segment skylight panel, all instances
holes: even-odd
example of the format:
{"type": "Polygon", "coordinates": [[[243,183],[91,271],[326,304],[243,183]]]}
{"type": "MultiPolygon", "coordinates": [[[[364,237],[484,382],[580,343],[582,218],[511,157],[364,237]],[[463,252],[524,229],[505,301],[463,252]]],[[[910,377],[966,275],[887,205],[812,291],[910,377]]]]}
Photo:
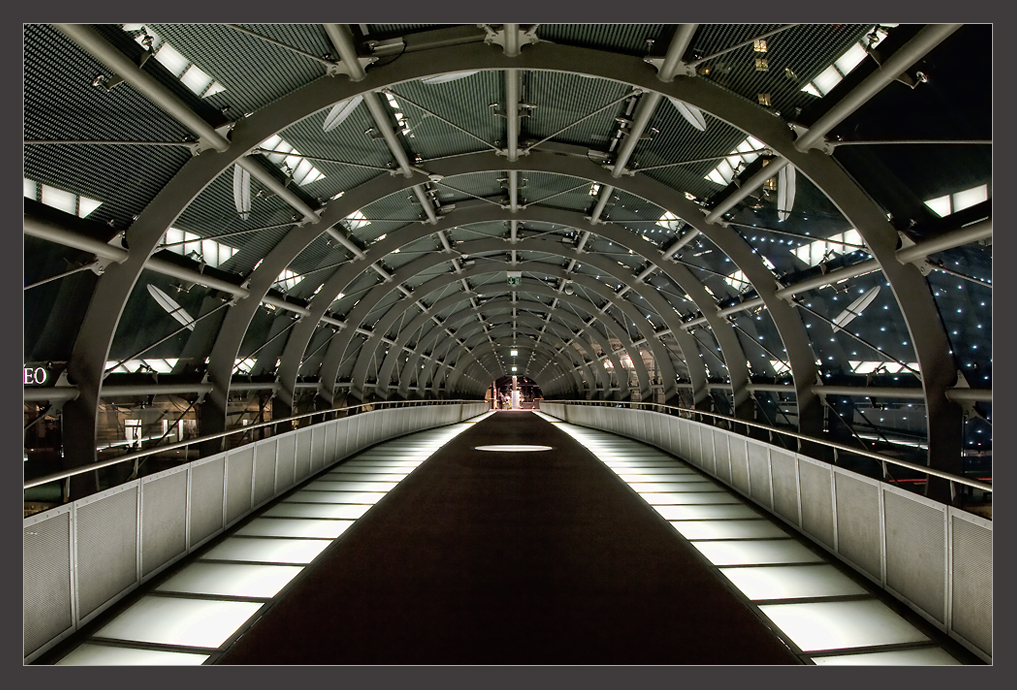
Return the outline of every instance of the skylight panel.
{"type": "MultiPolygon", "coordinates": [[[[828,93],[852,70],[863,62],[868,52],[864,43],[858,41],[808,84],[800,90],[820,98],[828,93]]],[[[865,38],[869,49],[874,48],[886,37],[886,31],[883,27],[876,26],[865,38]]]]}
{"type": "Polygon", "coordinates": [[[924,202],[932,211],[941,217],[943,217],[988,200],[988,189],[986,184],[977,187],[936,198],[924,202]]]}
{"type": "Polygon", "coordinates": [[[285,291],[291,290],[299,283],[303,280],[303,276],[299,276],[294,272],[287,269],[284,269],[273,284],[273,286],[285,291]]]}
{"type": "Polygon", "coordinates": [[[154,31],[146,25],[132,24],[122,24],[124,32],[135,33],[134,40],[147,49],[146,39],[151,36],[151,46],[154,52],[155,59],[159,62],[193,92],[203,98],[225,91],[225,87],[191,61],[168,42],[164,40],[154,31]]]}
{"type": "Polygon", "coordinates": [[[674,231],[680,230],[683,221],[670,211],[665,211],[663,215],[658,219],[657,224],[661,227],[674,231]]]}
{"type": "Polygon", "coordinates": [[[864,242],[857,230],[853,229],[843,233],[837,234],[825,239],[817,240],[809,244],[801,246],[791,250],[794,255],[811,267],[818,265],[828,258],[855,251],[864,247],[864,242]]]}
{"type": "Polygon", "coordinates": [[[737,145],[705,178],[709,180],[725,186],[731,183],[736,174],[736,169],[739,171],[756,159],[760,155],[756,151],[765,148],[764,144],[754,137],[750,136],[737,145]]]}
{"type": "MultiPolygon", "coordinates": [[[[861,374],[882,373],[896,374],[908,371],[903,364],[897,362],[881,361],[865,361],[849,360],[849,365],[853,373],[861,374]]],[[[909,362],[906,367],[915,371],[920,371],[918,362],[909,362]]]]}
{"type": "Polygon", "coordinates": [[[867,54],[861,43],[855,43],[851,48],[835,61],[834,65],[840,73],[846,75],[859,64],[864,60],[867,54]]]}
{"type": "Polygon", "coordinates": [[[842,80],[843,76],[838,70],[835,65],[831,65],[822,72],[812,82],[821,93],[825,96],[842,80]]]}
{"type": "Polygon", "coordinates": [[[41,202],[46,205],[53,207],[71,214],[76,214],[77,210],[77,200],[75,194],[46,185],[42,185],[41,202]]]}
{"type": "Polygon", "coordinates": [[[169,71],[179,78],[185,73],[191,62],[169,44],[164,42],[155,54],[155,58],[169,71]]]}
{"type": "Polygon", "coordinates": [[[199,235],[171,227],[167,231],[164,237],[164,249],[181,255],[188,256],[194,254],[207,265],[213,267],[218,267],[225,263],[240,250],[236,248],[210,239],[203,239],[199,235]]]}
{"type": "Polygon", "coordinates": [[[27,178],[23,178],[24,182],[23,189],[25,198],[29,198],[62,211],[85,218],[100,206],[103,202],[54,187],[36,182],[27,178]]]}
{"type": "Polygon", "coordinates": [[[360,210],[356,210],[345,219],[349,225],[350,229],[355,230],[366,226],[370,224],[370,221],[366,219],[366,218],[360,210]]]}
{"type": "Polygon", "coordinates": [[[193,63],[186,70],[180,78],[182,83],[190,88],[194,93],[200,96],[211,83],[213,79],[193,63]]]}
{"type": "Polygon", "coordinates": [[[300,187],[324,178],[324,174],[316,168],[297,150],[290,144],[278,135],[274,135],[261,143],[260,148],[273,151],[263,155],[288,176],[292,178],[300,187]]]}
{"type": "Polygon", "coordinates": [[[770,362],[775,371],[778,375],[783,374],[790,373],[791,369],[787,363],[777,360],[770,359],[770,362]]]}

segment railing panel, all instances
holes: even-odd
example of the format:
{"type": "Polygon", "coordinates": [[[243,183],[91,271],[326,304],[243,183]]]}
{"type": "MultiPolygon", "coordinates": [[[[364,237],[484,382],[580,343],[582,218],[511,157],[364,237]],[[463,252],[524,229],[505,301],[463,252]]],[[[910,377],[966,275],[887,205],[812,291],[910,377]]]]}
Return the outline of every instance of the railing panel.
{"type": "Polygon", "coordinates": [[[187,554],[187,488],[188,472],[185,466],[143,478],[141,482],[141,542],[142,576],[143,580],[158,572],[167,564],[187,554]]]}
{"type": "Polygon", "coordinates": [[[138,550],[138,538],[139,482],[132,482],[83,500],[75,506],[75,567],[78,619],[84,622],[115,601],[118,596],[139,583],[138,550]]]}
{"type": "Polygon", "coordinates": [[[313,427],[305,427],[297,430],[295,441],[296,445],[294,459],[294,483],[300,483],[309,476],[311,468],[311,438],[313,427]]]}
{"type": "Polygon", "coordinates": [[[23,571],[24,594],[23,599],[23,653],[27,658],[48,643],[56,641],[73,632],[74,626],[73,592],[71,579],[72,567],[72,506],[65,506],[25,519],[23,532],[24,546],[23,571]]]}
{"type": "Polygon", "coordinates": [[[276,493],[288,489],[295,484],[295,463],[296,443],[295,432],[290,431],[278,437],[276,468],[276,493]]]}
{"type": "Polygon", "coordinates": [[[883,486],[886,588],[922,612],[941,628],[946,627],[947,571],[947,529],[946,506],[895,487],[883,486]]]}
{"type": "Polygon", "coordinates": [[[877,582],[883,583],[882,571],[880,502],[879,482],[864,477],[848,474],[835,467],[834,472],[837,522],[837,551],[847,561],[877,582]]]}
{"type": "Polygon", "coordinates": [[[25,662],[30,663],[139,586],[250,513],[286,491],[307,474],[352,454],[361,428],[366,447],[380,441],[379,430],[431,428],[446,419],[448,424],[485,411],[484,403],[470,405],[452,404],[374,411],[304,427],[132,481],[24,519],[23,600],[25,662]],[[298,476],[294,471],[297,454],[302,455],[298,476]],[[392,418],[383,424],[376,420],[392,418]]]}
{"type": "Polygon", "coordinates": [[[189,548],[191,551],[223,530],[224,510],[224,480],[225,458],[222,454],[204,460],[196,461],[190,465],[190,495],[189,548]]]}
{"type": "Polygon", "coordinates": [[[800,526],[798,483],[796,463],[796,457],[789,453],[770,448],[770,467],[772,487],[773,508],[776,513],[795,526],[800,526]]]}
{"type": "Polygon", "coordinates": [[[798,460],[800,493],[801,497],[802,529],[807,533],[833,551],[836,543],[832,484],[833,480],[831,466],[799,455],[798,460]]]}
{"type": "Polygon", "coordinates": [[[226,526],[231,525],[249,512],[252,507],[254,460],[254,446],[246,446],[230,452],[227,456],[226,461],[226,526]]]}
{"type": "Polygon", "coordinates": [[[311,447],[310,474],[314,474],[323,469],[325,456],[326,440],[328,430],[332,425],[330,424],[311,426],[311,447]]]}
{"type": "Polygon", "coordinates": [[[716,476],[716,464],[714,452],[714,432],[710,427],[700,427],[700,444],[702,457],[701,466],[703,470],[712,475],[716,476]]]}
{"type": "Polygon", "coordinates": [[[769,465],[769,454],[767,446],[748,439],[747,444],[747,450],[751,496],[756,501],[767,508],[772,508],[772,502],[769,465]]]}
{"type": "MultiPolygon", "coordinates": [[[[992,663],[992,522],[889,484],[733,432],[681,418],[670,418],[663,427],[669,430],[670,452],[698,467],[715,470],[717,477],[792,525],[879,585],[987,662],[992,663]]],[[[657,433],[651,421],[641,426],[633,414],[656,420],[658,413],[607,405],[572,405],[565,403],[543,403],[546,413],[565,420],[653,443],[657,433]]]]}
{"type": "Polygon", "coordinates": [[[951,634],[986,660],[991,661],[993,646],[993,596],[992,592],[993,574],[992,522],[951,507],[949,511],[951,564],[950,573],[952,586],[950,594],[951,634]]]}
{"type": "Polygon", "coordinates": [[[749,472],[747,456],[747,442],[745,438],[731,436],[729,439],[729,455],[731,467],[732,484],[746,496],[750,496],[749,472]]]}
{"type": "Polygon", "coordinates": [[[259,442],[255,447],[255,472],[253,482],[253,506],[257,508],[276,494],[276,472],[277,438],[272,438],[259,442]]]}
{"type": "Polygon", "coordinates": [[[724,433],[714,433],[714,454],[715,460],[716,476],[726,483],[731,485],[731,466],[728,434],[724,433]]]}
{"type": "Polygon", "coordinates": [[[340,421],[333,421],[325,424],[325,435],[322,467],[329,465],[337,460],[336,443],[337,433],[340,421]]]}

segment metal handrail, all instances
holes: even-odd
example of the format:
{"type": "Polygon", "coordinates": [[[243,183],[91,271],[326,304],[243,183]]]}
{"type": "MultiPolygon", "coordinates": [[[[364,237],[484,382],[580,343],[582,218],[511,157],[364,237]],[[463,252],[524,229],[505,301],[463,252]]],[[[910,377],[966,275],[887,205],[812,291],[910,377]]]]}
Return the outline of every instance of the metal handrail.
{"type": "Polygon", "coordinates": [[[193,438],[130,453],[126,455],[55,473],[24,482],[24,490],[55,481],[66,479],[89,472],[136,460],[167,451],[178,449],[248,431],[316,416],[344,413],[349,416],[350,411],[365,407],[389,407],[393,408],[483,402],[472,400],[415,400],[411,401],[383,401],[368,403],[347,407],[316,411],[241,427],[231,430],[193,438]]]}
{"type": "Polygon", "coordinates": [[[885,463],[889,463],[918,471],[927,475],[936,477],[991,493],[992,489],[991,484],[956,476],[939,470],[831,441],[771,427],[753,422],[716,413],[650,402],[628,402],[620,401],[558,400],[545,402],[554,403],[615,407],[641,407],[659,408],[712,417],[765,430],[771,433],[776,432],[804,441],[818,444],[862,456],[885,463]]]}

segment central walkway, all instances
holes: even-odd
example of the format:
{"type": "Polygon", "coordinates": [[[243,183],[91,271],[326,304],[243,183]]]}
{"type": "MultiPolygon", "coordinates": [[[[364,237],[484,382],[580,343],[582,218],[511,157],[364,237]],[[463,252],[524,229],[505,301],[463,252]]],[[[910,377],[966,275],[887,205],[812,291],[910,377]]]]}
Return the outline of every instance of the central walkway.
{"type": "Polygon", "coordinates": [[[756,611],[732,594],[732,589],[658,514],[591,453],[557,427],[528,412],[499,412],[459,434],[406,477],[314,562],[241,638],[217,660],[229,664],[793,664],[799,661],[756,611]],[[521,452],[476,447],[533,445],[551,447],[521,452]]]}

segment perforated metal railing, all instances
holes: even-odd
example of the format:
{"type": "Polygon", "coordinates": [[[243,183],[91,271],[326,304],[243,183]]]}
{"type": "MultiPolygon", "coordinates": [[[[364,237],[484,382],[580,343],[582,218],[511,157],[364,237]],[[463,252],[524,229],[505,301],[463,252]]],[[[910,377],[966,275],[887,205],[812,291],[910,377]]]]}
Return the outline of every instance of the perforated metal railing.
{"type": "Polygon", "coordinates": [[[182,452],[184,458],[188,460],[192,449],[215,440],[233,441],[229,449],[256,442],[253,436],[246,438],[251,432],[262,429],[277,429],[318,418],[319,423],[343,418],[369,411],[440,405],[458,405],[472,401],[456,400],[417,400],[413,401],[384,401],[316,411],[239,427],[222,432],[157,445],[83,466],[24,481],[25,490],[64,480],[64,496],[68,494],[67,483],[73,477],[133,462],[136,469],[139,462],[155,456],[165,456],[179,461],[179,457],[168,456],[171,452],[178,456],[182,452]]]}
{"type": "MultiPolygon", "coordinates": [[[[544,401],[540,404],[543,413],[567,423],[624,436],[654,446],[682,460],[759,506],[902,602],[926,620],[985,661],[992,661],[992,521],[888,483],[789,449],[690,419],[693,413],[719,418],[724,416],[670,407],[664,414],[659,404],[544,401]]],[[[826,441],[828,445],[878,461],[901,465],[959,484],[991,492],[991,485],[826,441]]],[[[780,432],[807,442],[825,442],[790,432],[780,432]]],[[[788,608],[772,610],[776,616],[794,611],[788,608]]],[[[725,418],[738,424],[761,425],[725,418]]]]}
{"type": "MultiPolygon", "coordinates": [[[[25,661],[29,663],[78,630],[148,580],[201,547],[257,509],[326,468],[377,443],[415,432],[456,424],[489,411],[486,402],[443,401],[430,403],[376,405],[376,409],[312,424],[135,479],[24,519],[23,600],[25,661]]],[[[162,449],[152,449],[109,461],[122,464],[162,449]]],[[[89,467],[37,480],[58,481],[95,467],[89,467]]],[[[243,431],[239,430],[187,441],[183,446],[243,431]]]]}

